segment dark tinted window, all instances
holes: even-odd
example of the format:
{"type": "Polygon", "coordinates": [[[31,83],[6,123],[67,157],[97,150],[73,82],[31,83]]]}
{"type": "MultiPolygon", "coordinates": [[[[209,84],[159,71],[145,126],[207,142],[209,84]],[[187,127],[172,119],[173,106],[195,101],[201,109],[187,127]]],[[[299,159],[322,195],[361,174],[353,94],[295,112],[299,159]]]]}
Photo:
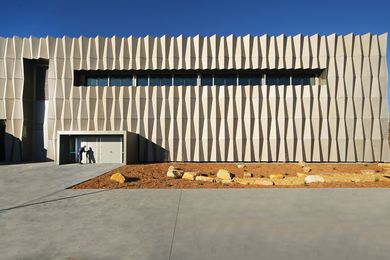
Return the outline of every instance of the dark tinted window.
{"type": "Polygon", "coordinates": [[[239,85],[261,85],[261,75],[239,75],[239,85]]]}
{"type": "Polygon", "coordinates": [[[293,74],[292,79],[292,84],[295,85],[310,85],[314,83],[314,77],[313,77],[310,75],[300,75],[294,76],[293,74]]]}
{"type": "Polygon", "coordinates": [[[110,86],[132,86],[132,78],[128,77],[111,77],[110,80],[110,86]]]}
{"type": "Polygon", "coordinates": [[[110,86],[121,86],[121,79],[119,78],[112,78],[114,77],[110,78],[110,86]]]}
{"type": "Polygon", "coordinates": [[[278,85],[290,85],[290,77],[288,76],[280,76],[278,79],[278,85]]]}
{"type": "Polygon", "coordinates": [[[97,78],[87,78],[87,86],[96,86],[98,85],[98,81],[97,78]]]}
{"type": "Polygon", "coordinates": [[[310,83],[310,78],[308,82],[305,77],[299,76],[293,76],[292,79],[292,84],[295,85],[304,85],[310,83]]]}
{"type": "Polygon", "coordinates": [[[172,84],[172,76],[170,75],[166,76],[161,77],[161,86],[171,86],[172,84]]]}
{"type": "Polygon", "coordinates": [[[184,77],[178,76],[174,76],[174,85],[177,86],[184,86],[184,81],[185,83],[184,77]]]}
{"type": "Polygon", "coordinates": [[[96,80],[98,80],[98,86],[108,86],[108,77],[100,77],[96,80]]]}
{"type": "Polygon", "coordinates": [[[174,78],[174,85],[177,86],[193,86],[197,85],[197,75],[175,75],[174,78]]]}
{"type": "Polygon", "coordinates": [[[160,86],[161,82],[160,78],[157,76],[150,76],[150,85],[153,86],[160,86]]]}
{"type": "Polygon", "coordinates": [[[132,80],[133,82],[132,77],[125,77],[127,78],[123,78],[121,79],[122,85],[123,86],[130,86],[134,85],[132,83],[132,80]]]}
{"type": "Polygon", "coordinates": [[[172,84],[172,77],[170,75],[164,76],[166,75],[151,75],[150,78],[150,85],[153,86],[171,86],[172,84]]]}
{"type": "Polygon", "coordinates": [[[278,80],[277,76],[267,75],[266,78],[266,85],[276,85],[278,84],[278,80]]]}
{"type": "MultiPolygon", "coordinates": [[[[142,86],[169,86],[173,85],[178,86],[194,86],[198,84],[198,73],[201,73],[200,84],[204,86],[208,86],[215,85],[219,86],[224,85],[259,85],[264,84],[263,80],[264,76],[266,77],[265,84],[270,85],[314,85],[321,72],[314,70],[270,70],[266,72],[258,70],[209,70],[197,72],[197,70],[179,71],[175,70],[171,71],[139,71],[134,73],[143,73],[136,76],[136,82],[133,82],[133,75],[134,71],[114,71],[110,72],[104,71],[75,71],[74,78],[74,86],[131,86],[135,85],[142,86]]],[[[38,98],[45,98],[46,94],[42,94],[38,98]]]]}
{"type": "Polygon", "coordinates": [[[204,74],[206,75],[202,75],[201,78],[201,85],[206,86],[206,85],[208,86],[213,85],[213,78],[211,74],[204,74]]]}
{"type": "Polygon", "coordinates": [[[137,78],[137,85],[140,86],[148,86],[148,76],[146,75],[138,75],[137,78]]]}
{"type": "Polygon", "coordinates": [[[266,85],[290,85],[290,76],[288,75],[267,75],[266,80],[266,85]]]}
{"type": "Polygon", "coordinates": [[[224,85],[237,85],[237,76],[233,74],[222,74],[220,75],[214,75],[214,85],[219,85],[217,86],[224,85]]]}
{"type": "Polygon", "coordinates": [[[225,85],[237,85],[237,76],[235,75],[227,75],[225,81],[225,85]]]}

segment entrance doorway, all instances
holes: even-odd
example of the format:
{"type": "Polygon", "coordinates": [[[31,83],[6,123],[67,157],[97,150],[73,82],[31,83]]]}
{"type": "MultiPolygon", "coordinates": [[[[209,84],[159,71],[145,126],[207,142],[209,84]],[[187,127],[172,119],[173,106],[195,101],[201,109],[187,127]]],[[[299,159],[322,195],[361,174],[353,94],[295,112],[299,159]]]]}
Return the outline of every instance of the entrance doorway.
{"type": "Polygon", "coordinates": [[[59,159],[59,163],[61,164],[78,162],[78,158],[80,149],[85,146],[85,151],[82,155],[82,163],[124,163],[124,139],[123,135],[116,134],[118,135],[60,135],[59,159]]]}

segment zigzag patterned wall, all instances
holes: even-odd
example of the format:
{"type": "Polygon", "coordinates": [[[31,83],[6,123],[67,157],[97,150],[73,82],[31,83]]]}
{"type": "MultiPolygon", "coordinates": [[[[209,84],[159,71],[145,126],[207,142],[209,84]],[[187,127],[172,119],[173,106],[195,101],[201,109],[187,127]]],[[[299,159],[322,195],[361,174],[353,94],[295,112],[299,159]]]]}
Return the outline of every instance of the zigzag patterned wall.
{"type": "MultiPolygon", "coordinates": [[[[283,36],[258,36],[164,37],[94,38],[33,38],[0,38],[0,118],[6,119],[6,132],[20,140],[23,135],[23,58],[32,59],[42,58],[49,59],[48,157],[55,159],[57,130],[126,130],[137,133],[169,152],[168,161],[335,161],[339,162],[370,161],[389,161],[387,92],[388,82],[386,56],[387,34],[377,35],[368,34],[340,36],[333,34],[328,36],[283,36]],[[101,70],[188,69],[325,69],[321,81],[315,86],[200,86],[192,87],[73,87],[73,70],[101,70]]],[[[12,146],[14,141],[7,140],[7,160],[20,160],[20,149],[12,146]]],[[[156,155],[153,150],[149,149],[147,159],[154,160],[156,155]]]]}

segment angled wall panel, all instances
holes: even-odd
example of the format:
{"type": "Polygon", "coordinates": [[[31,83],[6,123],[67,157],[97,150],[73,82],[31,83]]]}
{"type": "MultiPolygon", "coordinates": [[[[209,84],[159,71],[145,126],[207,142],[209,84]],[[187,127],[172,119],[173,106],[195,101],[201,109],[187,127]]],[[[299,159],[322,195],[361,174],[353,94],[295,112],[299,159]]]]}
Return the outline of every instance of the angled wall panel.
{"type": "Polygon", "coordinates": [[[6,119],[6,131],[16,140],[7,140],[7,160],[19,160],[22,156],[16,142],[23,137],[23,96],[24,78],[23,59],[49,59],[48,84],[48,158],[55,159],[57,130],[86,131],[109,130],[126,130],[139,134],[145,141],[139,151],[146,161],[166,160],[175,161],[296,161],[301,160],[321,162],[389,161],[387,92],[388,82],[386,54],[387,34],[377,35],[335,35],[321,36],[317,34],[310,36],[299,35],[259,36],[209,36],[147,37],[77,38],[34,38],[0,38],[0,119],[6,119]],[[101,87],[97,88],[77,87],[73,85],[74,70],[147,70],[247,69],[319,69],[324,70],[314,86],[203,86],[185,87],[181,86],[143,87],[101,87]],[[165,151],[163,156],[158,157],[155,146],[165,151]]]}

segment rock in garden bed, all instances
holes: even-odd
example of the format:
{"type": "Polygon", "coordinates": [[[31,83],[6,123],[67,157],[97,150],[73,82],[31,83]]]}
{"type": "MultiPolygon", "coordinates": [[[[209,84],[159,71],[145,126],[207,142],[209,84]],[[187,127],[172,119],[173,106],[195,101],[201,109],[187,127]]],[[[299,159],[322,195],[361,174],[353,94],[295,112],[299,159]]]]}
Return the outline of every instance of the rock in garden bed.
{"type": "Polygon", "coordinates": [[[235,175],[229,172],[229,171],[224,169],[220,169],[217,174],[217,176],[219,179],[226,180],[231,180],[234,176],[235,175]]]}
{"type": "Polygon", "coordinates": [[[116,182],[117,182],[122,184],[126,182],[126,177],[121,174],[122,173],[116,172],[118,173],[113,173],[115,174],[111,175],[110,180],[116,182]]]}
{"type": "Polygon", "coordinates": [[[182,175],[182,179],[193,180],[195,180],[196,177],[200,175],[200,173],[196,172],[184,172],[183,177],[182,175]]]}
{"type": "Polygon", "coordinates": [[[167,175],[168,177],[175,178],[182,178],[182,177],[184,173],[184,171],[180,169],[173,167],[175,166],[171,166],[168,168],[167,175]]]}
{"type": "Polygon", "coordinates": [[[245,164],[245,168],[241,169],[237,168],[237,163],[144,163],[126,165],[74,186],[75,189],[108,189],[112,188],[139,189],[151,188],[155,189],[216,188],[257,188],[266,185],[269,187],[278,187],[282,188],[291,186],[304,187],[304,178],[310,175],[318,175],[323,177],[326,182],[313,182],[305,188],[342,187],[385,187],[390,188],[390,178],[384,176],[388,174],[387,168],[379,167],[377,163],[331,164],[313,163],[309,166],[315,174],[304,173],[301,166],[296,163],[257,163],[245,164]],[[218,171],[223,169],[229,172],[228,176],[232,178],[233,172],[239,182],[228,180],[222,181],[217,176],[218,171]],[[121,183],[111,180],[111,176],[116,173],[121,173],[125,182],[121,183]],[[371,170],[376,172],[373,174],[362,174],[361,170],[371,170]],[[281,174],[278,179],[270,180],[267,176],[281,174]],[[196,173],[206,174],[209,176],[195,176],[195,180],[191,180],[196,173]],[[184,173],[188,173],[183,180],[184,173]]]}
{"type": "Polygon", "coordinates": [[[313,183],[324,183],[325,181],[324,177],[323,177],[319,175],[309,175],[305,177],[304,181],[306,184],[313,183]]]}
{"type": "Polygon", "coordinates": [[[197,181],[211,182],[215,182],[215,179],[211,177],[203,176],[196,176],[195,179],[197,181]]]}

